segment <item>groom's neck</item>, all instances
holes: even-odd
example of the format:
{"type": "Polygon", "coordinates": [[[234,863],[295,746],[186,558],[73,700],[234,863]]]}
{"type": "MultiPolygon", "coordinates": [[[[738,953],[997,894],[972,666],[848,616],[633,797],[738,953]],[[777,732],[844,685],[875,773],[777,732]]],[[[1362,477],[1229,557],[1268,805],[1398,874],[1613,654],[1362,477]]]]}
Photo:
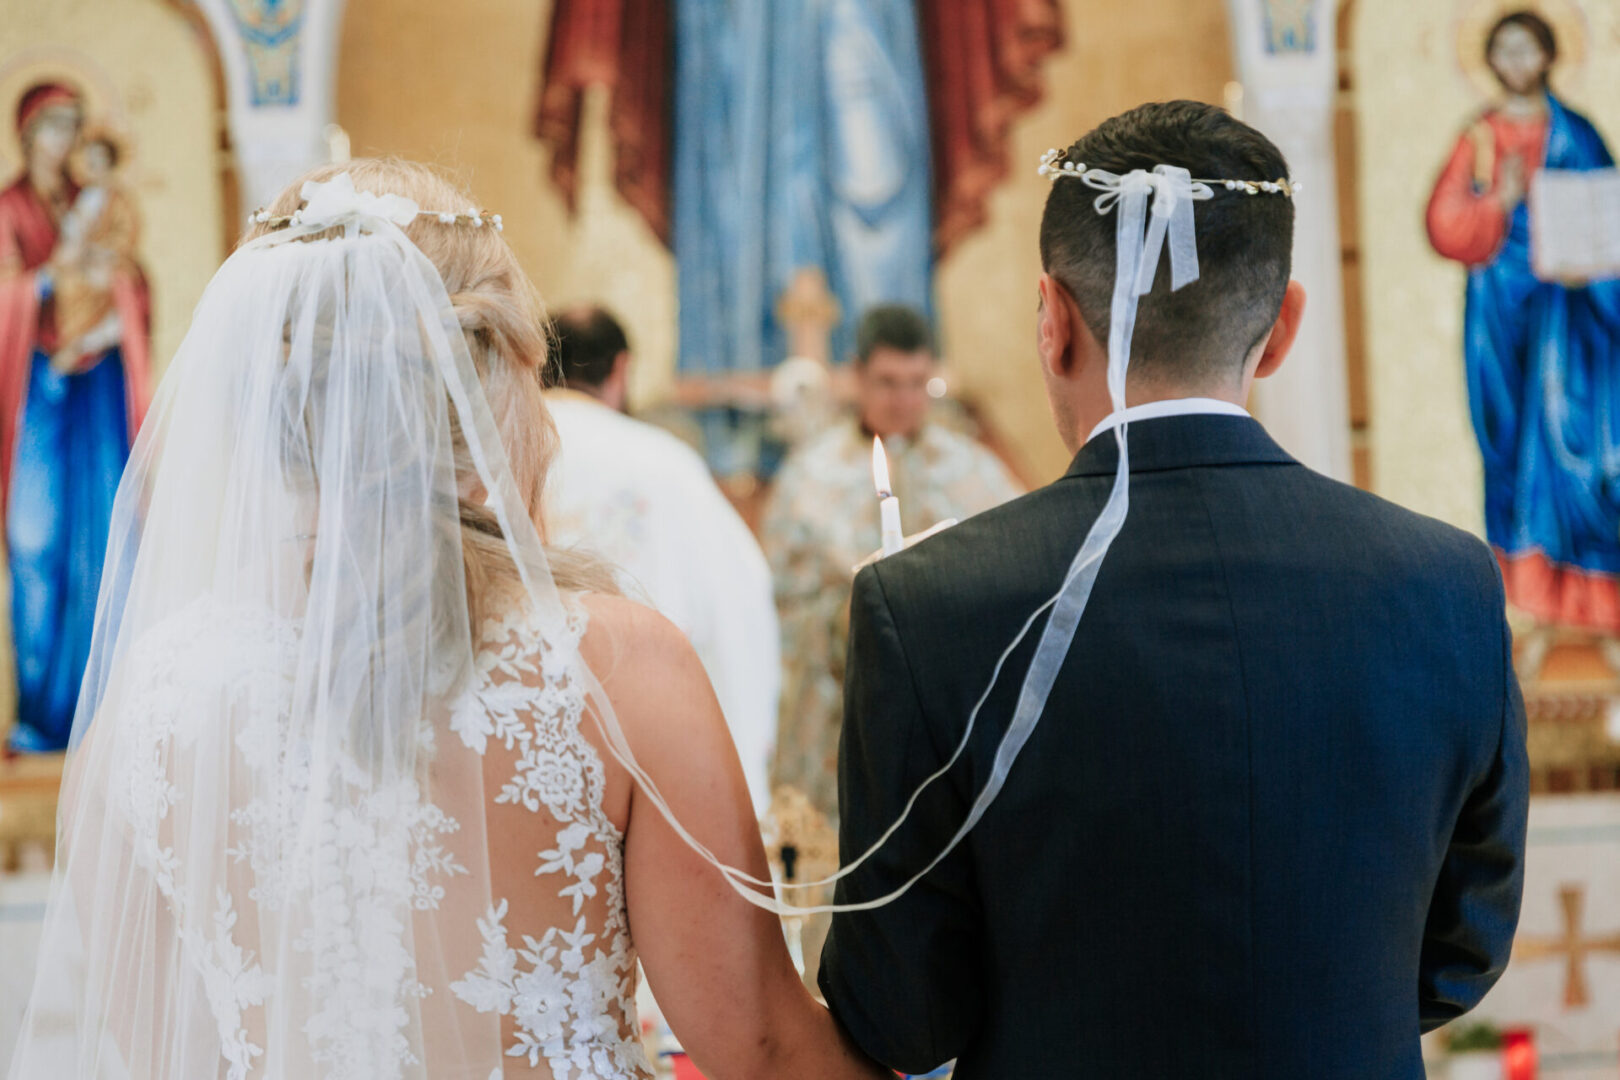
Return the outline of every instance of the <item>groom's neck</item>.
{"type": "MultiPolygon", "coordinates": [[[[1209,398],[1247,407],[1247,393],[1243,384],[1226,381],[1176,381],[1134,378],[1127,381],[1126,406],[1133,407],[1160,401],[1190,398],[1209,398]]],[[[1105,386],[1094,390],[1081,408],[1076,409],[1073,436],[1075,447],[1083,445],[1092,430],[1114,411],[1105,386]]]]}

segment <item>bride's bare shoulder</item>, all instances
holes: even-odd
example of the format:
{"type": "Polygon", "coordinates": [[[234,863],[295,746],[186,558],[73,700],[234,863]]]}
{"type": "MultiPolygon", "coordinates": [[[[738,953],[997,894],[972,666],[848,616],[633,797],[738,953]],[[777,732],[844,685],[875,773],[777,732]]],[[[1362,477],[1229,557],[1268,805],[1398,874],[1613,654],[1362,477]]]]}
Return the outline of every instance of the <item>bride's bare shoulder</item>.
{"type": "Polygon", "coordinates": [[[589,618],[580,649],[584,658],[619,710],[656,705],[660,715],[706,708],[714,697],[704,668],[687,638],[670,620],[648,606],[623,597],[592,593],[580,597],[589,618]]]}

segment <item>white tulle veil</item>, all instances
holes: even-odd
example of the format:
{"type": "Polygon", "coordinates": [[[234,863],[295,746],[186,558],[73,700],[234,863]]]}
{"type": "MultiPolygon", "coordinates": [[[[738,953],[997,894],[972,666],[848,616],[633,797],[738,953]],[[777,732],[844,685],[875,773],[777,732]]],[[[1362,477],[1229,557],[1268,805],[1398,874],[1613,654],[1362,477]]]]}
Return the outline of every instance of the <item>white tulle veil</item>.
{"type": "Polygon", "coordinates": [[[307,188],[303,219],[240,247],[210,282],[134,447],[116,502],[94,638],[64,784],[57,865],[33,995],[10,1075],[40,1078],[450,1077],[489,1080],[502,1066],[499,1019],[462,1006],[449,987],[479,962],[477,920],[491,905],[479,755],[448,752],[457,738],[449,707],[473,666],[455,467],[456,431],[463,435],[537,611],[552,626],[564,615],[438,270],[401,230],[417,211],[407,200],[356,193],[347,175],[307,188]]]}

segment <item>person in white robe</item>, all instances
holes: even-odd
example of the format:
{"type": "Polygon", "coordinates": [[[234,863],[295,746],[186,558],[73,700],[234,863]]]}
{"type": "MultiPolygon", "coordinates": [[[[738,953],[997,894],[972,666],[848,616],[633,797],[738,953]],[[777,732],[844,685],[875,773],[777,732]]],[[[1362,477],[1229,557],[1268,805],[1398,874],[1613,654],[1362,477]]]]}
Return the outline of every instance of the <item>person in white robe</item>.
{"type": "Polygon", "coordinates": [[[609,313],[596,306],[566,312],[555,319],[561,383],[547,391],[547,402],[561,438],[559,454],[548,475],[544,506],[551,543],[588,550],[613,564],[626,594],[647,601],[685,633],[705,666],[730,727],[758,813],[770,806],[769,765],[774,750],[781,679],[779,630],[768,563],[749,528],[716,485],[701,455],[671,433],[626,414],[626,390],[632,358],[625,332],[609,313]]]}

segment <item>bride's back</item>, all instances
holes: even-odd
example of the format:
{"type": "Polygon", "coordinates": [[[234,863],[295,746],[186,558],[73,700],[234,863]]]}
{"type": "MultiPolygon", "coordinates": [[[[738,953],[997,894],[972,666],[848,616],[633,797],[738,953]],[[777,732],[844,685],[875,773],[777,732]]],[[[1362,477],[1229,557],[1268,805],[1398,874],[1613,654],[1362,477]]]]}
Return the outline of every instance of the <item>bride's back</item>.
{"type": "MultiPolygon", "coordinates": [[[[572,552],[547,552],[546,568],[566,616],[560,623],[538,612],[507,535],[514,523],[501,520],[453,400],[450,404],[461,567],[437,567],[464,582],[472,653],[472,672],[448,706],[448,734],[433,751],[450,773],[470,776],[455,758],[474,757],[483,779],[483,822],[457,822],[487,850],[462,854],[487,861],[487,881],[446,882],[446,891],[487,892],[489,901],[465,929],[482,947],[476,964],[444,972],[451,996],[482,1015],[499,1016],[505,1068],[543,1076],[635,1080],[652,1074],[639,1040],[634,1005],[637,962],[629,931],[624,884],[624,834],[628,813],[628,779],[621,766],[599,750],[585,721],[587,672],[579,652],[590,618],[583,594],[613,588],[606,568],[572,552]]],[[[430,215],[414,219],[404,230],[441,277],[522,505],[508,508],[541,527],[540,496],[557,437],[540,393],[548,353],[542,304],[492,218],[436,172],[412,163],[386,159],[330,166],[309,175],[318,182],[347,171],[358,188],[405,196],[425,208],[462,208],[453,221],[430,215]]],[[[439,922],[468,922],[469,911],[440,901],[439,922]]],[[[269,214],[291,214],[299,205],[290,188],[269,214]]],[[[454,926],[435,928],[436,935],[458,934],[454,926]]]]}
{"type": "Polygon", "coordinates": [[[457,707],[452,727],[483,760],[494,904],[477,925],[485,946],[479,967],[451,987],[462,1001],[503,1016],[503,1043],[541,1075],[631,1080],[652,1075],[639,1040],[635,1013],[636,957],[629,929],[624,882],[624,836],[628,807],[628,778],[616,762],[610,770],[590,733],[577,671],[578,645],[589,621],[585,602],[574,600],[565,640],[549,642],[521,604],[485,621],[477,655],[478,678],[457,707]]]}

